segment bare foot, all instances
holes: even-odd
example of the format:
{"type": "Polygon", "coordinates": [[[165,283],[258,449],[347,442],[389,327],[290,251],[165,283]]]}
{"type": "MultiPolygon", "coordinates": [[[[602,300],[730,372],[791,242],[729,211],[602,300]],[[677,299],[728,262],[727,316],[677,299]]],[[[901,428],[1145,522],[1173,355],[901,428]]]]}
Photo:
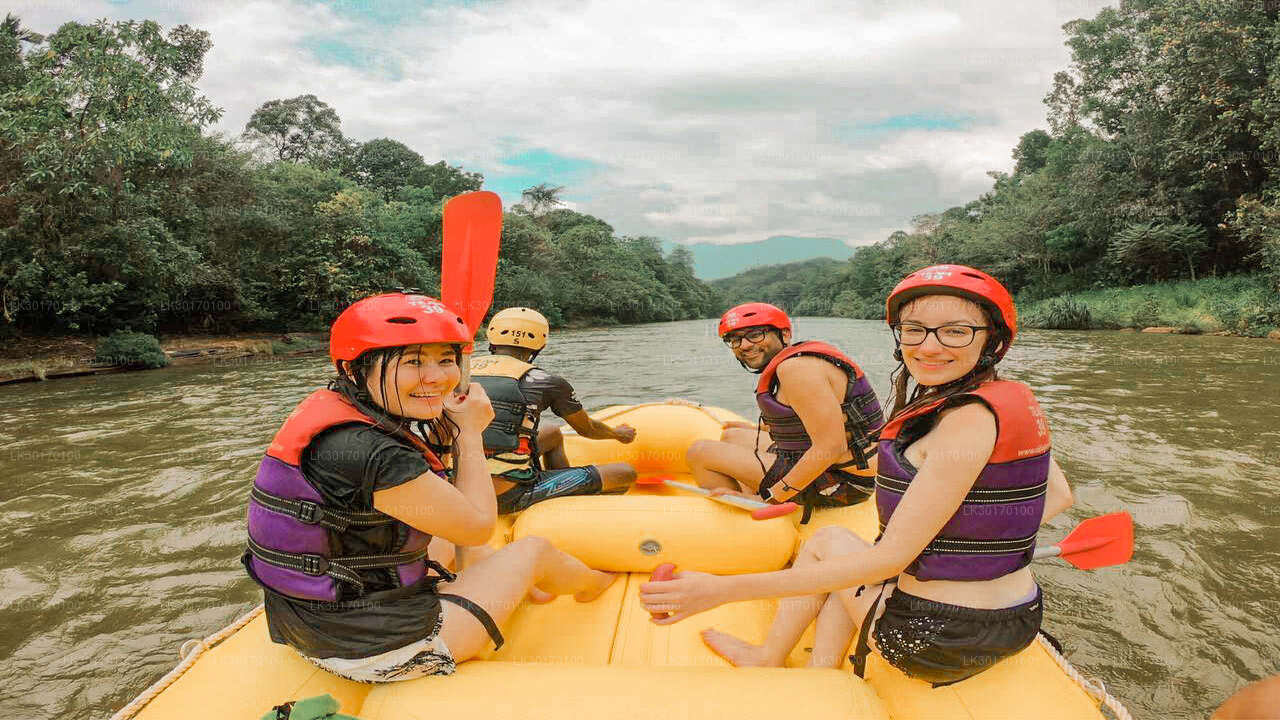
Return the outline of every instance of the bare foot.
{"type": "Polygon", "coordinates": [[[537,604],[544,604],[552,602],[557,596],[552,593],[542,590],[534,586],[529,589],[527,596],[530,603],[537,604]]]}
{"type": "Polygon", "coordinates": [[[595,571],[597,577],[595,582],[587,589],[574,594],[575,601],[586,603],[593,601],[607,590],[621,575],[617,573],[611,573],[600,571],[595,571]]]}
{"type": "Polygon", "coordinates": [[[752,644],[734,636],[714,629],[710,628],[702,631],[701,635],[704,642],[713,652],[737,667],[775,667],[781,665],[770,661],[763,646],[752,644]]]}

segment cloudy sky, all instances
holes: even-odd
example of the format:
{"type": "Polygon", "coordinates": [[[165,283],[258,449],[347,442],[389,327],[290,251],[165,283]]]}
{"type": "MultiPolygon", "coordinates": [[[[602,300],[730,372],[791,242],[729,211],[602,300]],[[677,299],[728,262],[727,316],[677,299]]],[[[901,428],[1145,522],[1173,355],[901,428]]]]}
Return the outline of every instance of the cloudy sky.
{"type": "Polygon", "coordinates": [[[225,113],[218,130],[238,135],[254,109],[266,100],[312,93],[338,110],[345,134],[361,141],[386,136],[405,142],[431,162],[440,159],[485,174],[486,186],[516,203],[521,189],[543,181],[563,186],[572,207],[600,216],[624,234],[646,234],[683,242],[738,243],[779,235],[835,238],[854,246],[876,242],[917,215],[969,201],[991,186],[986,171],[1011,169],[1010,150],[1024,131],[1045,125],[1043,99],[1054,73],[1068,64],[1061,24],[1098,13],[1104,0],[859,0],[855,2],[596,1],[445,2],[317,0],[147,0],[136,2],[19,0],[14,11],[28,28],[48,33],[67,20],[150,18],[168,26],[184,22],[211,32],[213,44],[200,87],[225,113]]]}

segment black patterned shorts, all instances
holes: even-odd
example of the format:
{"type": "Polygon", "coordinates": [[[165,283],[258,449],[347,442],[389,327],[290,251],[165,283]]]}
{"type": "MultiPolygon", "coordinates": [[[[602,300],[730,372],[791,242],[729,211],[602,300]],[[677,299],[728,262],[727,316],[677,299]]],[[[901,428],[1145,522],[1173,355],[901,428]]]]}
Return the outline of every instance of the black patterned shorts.
{"type": "Polygon", "coordinates": [[[1018,605],[1000,609],[976,609],[928,600],[897,590],[885,600],[884,613],[876,623],[873,632],[879,654],[888,662],[912,677],[930,682],[936,687],[958,682],[986,670],[999,661],[1015,654],[1031,644],[1040,630],[1043,612],[1042,594],[1038,587],[1034,598],[1018,605]]]}

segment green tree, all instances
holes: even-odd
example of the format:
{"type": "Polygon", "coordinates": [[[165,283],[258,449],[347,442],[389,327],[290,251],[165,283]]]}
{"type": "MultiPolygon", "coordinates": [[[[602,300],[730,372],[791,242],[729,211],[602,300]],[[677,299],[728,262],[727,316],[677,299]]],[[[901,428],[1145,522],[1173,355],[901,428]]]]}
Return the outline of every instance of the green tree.
{"type": "Polygon", "coordinates": [[[5,161],[0,216],[0,291],[7,321],[39,321],[47,327],[109,327],[131,316],[143,327],[156,322],[158,307],[183,293],[196,279],[199,253],[165,212],[178,194],[192,190],[185,182],[204,143],[200,131],[221,114],[195,87],[209,43],[208,34],[180,25],[165,33],[154,21],[99,22],[92,24],[67,23],[19,56],[20,68],[12,64],[16,22],[6,22],[2,34],[8,41],[8,81],[0,98],[0,143],[5,161]]]}
{"type": "Polygon", "coordinates": [[[386,199],[390,199],[405,185],[421,186],[421,182],[416,182],[424,172],[426,166],[423,157],[402,143],[388,138],[380,138],[360,144],[353,156],[351,166],[351,176],[359,183],[382,193],[386,199]]]}
{"type": "Polygon", "coordinates": [[[1052,140],[1051,136],[1042,130],[1036,129],[1022,135],[1017,146],[1013,150],[1012,155],[1015,162],[1014,175],[1023,175],[1043,168],[1047,161],[1046,152],[1052,140]]]}
{"type": "Polygon", "coordinates": [[[531,214],[539,216],[559,205],[564,204],[559,194],[564,190],[564,186],[555,186],[545,183],[522,190],[522,199],[531,214]]]}
{"type": "Polygon", "coordinates": [[[417,170],[412,180],[413,185],[425,187],[430,187],[438,198],[445,198],[471,191],[479,190],[483,183],[483,174],[465,171],[460,167],[451,166],[443,160],[425,166],[417,170]]]}
{"type": "Polygon", "coordinates": [[[246,126],[242,136],[252,144],[265,146],[274,160],[293,162],[307,162],[323,168],[342,167],[353,149],[341,130],[341,119],[333,108],[310,93],[292,98],[272,100],[264,103],[255,110],[246,126]]]}

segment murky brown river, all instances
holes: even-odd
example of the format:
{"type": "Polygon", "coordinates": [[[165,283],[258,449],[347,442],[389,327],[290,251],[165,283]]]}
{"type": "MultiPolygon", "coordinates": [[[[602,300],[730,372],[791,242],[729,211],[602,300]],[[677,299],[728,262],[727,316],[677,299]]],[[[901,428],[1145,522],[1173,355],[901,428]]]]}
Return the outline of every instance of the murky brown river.
{"type": "MultiPolygon", "coordinates": [[[[0,705],[13,718],[105,718],[173,666],[182,641],[209,635],[259,602],[259,593],[239,568],[246,489],[267,442],[293,405],[328,377],[327,362],[318,357],[180,368],[0,388],[0,705]]],[[[1004,376],[1031,384],[1051,418],[1057,456],[1073,482],[1077,505],[1042,534],[1056,540],[1080,519],[1124,508],[1134,513],[1138,548],[1127,566],[1088,572],[1042,563],[1036,567],[1047,598],[1046,628],[1065,642],[1071,661],[1086,674],[1103,680],[1137,718],[1203,718],[1242,683],[1280,671],[1280,501],[1280,343],[1235,338],[1034,331],[1025,333],[1002,365],[1004,376]]],[[[682,396],[754,416],[751,377],[739,368],[714,335],[714,323],[700,321],[556,333],[540,364],[571,379],[588,408],[682,396]]],[[[881,394],[889,387],[891,336],[878,322],[805,318],[798,335],[837,342],[864,365],[881,394]]]]}

